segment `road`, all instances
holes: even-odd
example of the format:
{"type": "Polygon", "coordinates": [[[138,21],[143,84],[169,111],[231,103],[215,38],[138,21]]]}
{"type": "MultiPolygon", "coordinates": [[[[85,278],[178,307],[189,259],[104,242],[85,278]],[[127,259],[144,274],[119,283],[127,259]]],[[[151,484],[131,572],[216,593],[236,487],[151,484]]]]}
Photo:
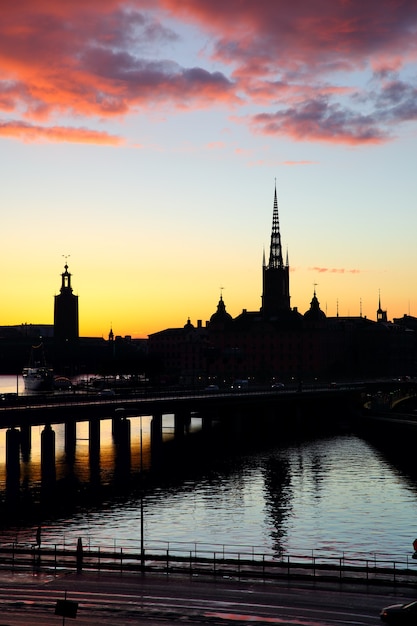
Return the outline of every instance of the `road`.
{"type": "Polygon", "coordinates": [[[97,574],[50,576],[5,575],[0,574],[0,626],[16,626],[73,624],[74,626],[101,625],[129,626],[133,624],[160,625],[161,621],[167,624],[178,624],[178,621],[196,624],[230,625],[251,622],[284,626],[361,626],[380,624],[379,611],[384,606],[417,598],[417,592],[386,589],[368,590],[364,587],[338,589],[336,585],[324,587],[286,585],[281,583],[238,582],[229,579],[215,581],[173,576],[149,575],[142,576],[97,574]],[[79,604],[76,618],[55,616],[56,601],[65,599],[79,604]]]}

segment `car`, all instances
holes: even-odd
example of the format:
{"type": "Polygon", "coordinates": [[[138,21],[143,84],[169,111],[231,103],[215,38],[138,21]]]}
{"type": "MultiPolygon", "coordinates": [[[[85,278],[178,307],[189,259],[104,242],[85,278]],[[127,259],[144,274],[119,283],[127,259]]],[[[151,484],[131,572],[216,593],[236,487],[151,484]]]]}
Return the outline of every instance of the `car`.
{"type": "Polygon", "coordinates": [[[243,390],[248,388],[249,382],[247,379],[236,379],[231,386],[231,389],[234,390],[243,390]]]}
{"type": "Polygon", "coordinates": [[[406,625],[413,625],[417,624],[417,601],[413,601],[405,604],[396,604],[385,607],[381,610],[380,615],[381,620],[385,623],[393,626],[406,625]]]}
{"type": "Polygon", "coordinates": [[[219,387],[217,385],[211,384],[212,385],[208,385],[205,389],[205,391],[219,391],[219,387]]]}
{"type": "Polygon", "coordinates": [[[277,383],[272,384],[272,389],[284,389],[285,385],[284,384],[280,382],[275,382],[277,383]]]}
{"type": "Polygon", "coordinates": [[[103,390],[99,391],[98,395],[102,397],[108,397],[115,396],[115,392],[113,389],[107,388],[105,389],[101,389],[103,390]]]}

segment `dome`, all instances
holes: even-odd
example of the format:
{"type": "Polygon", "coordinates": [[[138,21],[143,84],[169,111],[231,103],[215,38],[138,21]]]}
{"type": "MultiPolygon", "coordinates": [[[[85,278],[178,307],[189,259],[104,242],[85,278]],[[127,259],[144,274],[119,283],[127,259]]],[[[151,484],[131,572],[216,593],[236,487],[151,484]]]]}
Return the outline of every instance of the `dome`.
{"type": "Polygon", "coordinates": [[[217,306],[217,311],[211,316],[210,321],[210,325],[214,324],[217,325],[223,325],[229,323],[233,320],[232,316],[226,312],[226,308],[223,300],[221,295],[219,302],[217,306]]]}
{"type": "Polygon", "coordinates": [[[321,321],[326,319],[326,315],[320,308],[320,304],[317,298],[315,290],[314,294],[310,304],[310,308],[304,315],[304,319],[311,321],[321,321]]]}

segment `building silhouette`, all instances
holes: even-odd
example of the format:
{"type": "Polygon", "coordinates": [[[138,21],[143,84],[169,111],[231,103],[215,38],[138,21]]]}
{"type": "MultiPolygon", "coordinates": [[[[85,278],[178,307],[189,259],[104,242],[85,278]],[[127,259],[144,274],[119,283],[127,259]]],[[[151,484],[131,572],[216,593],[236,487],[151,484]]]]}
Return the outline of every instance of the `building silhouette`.
{"type": "Polygon", "coordinates": [[[268,264],[263,254],[262,273],[262,293],[260,310],[254,311],[243,310],[235,319],[226,311],[226,305],[221,294],[216,310],[204,326],[199,320],[196,327],[188,320],[183,328],[171,328],[149,335],[148,353],[155,359],[159,359],[165,380],[184,384],[231,383],[237,379],[246,379],[262,385],[276,381],[297,381],[317,379],[354,378],[361,376],[397,376],[415,372],[415,333],[404,325],[387,322],[387,312],[382,310],[380,295],[376,321],[361,317],[328,317],[320,307],[315,285],[309,309],[303,314],[290,304],[289,265],[287,253],[284,263],[279,222],[277,191],[275,185],[271,237],[268,264]]]}
{"type": "Polygon", "coordinates": [[[416,353],[417,319],[408,315],[390,322],[379,295],[375,321],[362,316],[328,317],[321,308],[315,284],[309,309],[303,313],[291,306],[288,252],[284,261],[279,220],[277,190],[275,185],[273,202],[272,225],[268,263],[263,253],[262,266],[262,291],[260,309],[252,311],[245,309],[234,318],[228,311],[222,293],[213,313],[205,323],[200,320],[194,325],[189,318],[181,328],[169,328],[150,334],[147,340],[116,336],[111,329],[107,339],[100,337],[79,337],[79,320],[78,297],[73,291],[67,262],[61,275],[60,293],[54,296],[54,324],[23,324],[19,326],[0,326],[0,371],[4,373],[21,372],[29,357],[31,345],[44,343],[47,360],[54,368],[55,373],[71,376],[82,373],[125,374],[146,372],[153,381],[166,384],[205,385],[210,383],[229,384],[238,379],[246,379],[263,385],[277,381],[300,381],[304,380],[416,375],[416,353]]]}
{"type": "Polygon", "coordinates": [[[285,265],[283,259],[279,221],[278,207],[276,186],[275,185],[272,228],[271,235],[269,261],[267,265],[263,259],[263,282],[262,303],[261,310],[264,317],[270,319],[287,317],[290,311],[289,272],[288,253],[285,265]]]}
{"type": "Polygon", "coordinates": [[[79,337],[79,323],[78,296],[74,295],[71,283],[71,273],[68,272],[68,266],[66,262],[64,271],[61,275],[62,281],[59,295],[55,295],[54,306],[54,339],[57,344],[62,343],[73,343],[77,341],[79,337]]]}

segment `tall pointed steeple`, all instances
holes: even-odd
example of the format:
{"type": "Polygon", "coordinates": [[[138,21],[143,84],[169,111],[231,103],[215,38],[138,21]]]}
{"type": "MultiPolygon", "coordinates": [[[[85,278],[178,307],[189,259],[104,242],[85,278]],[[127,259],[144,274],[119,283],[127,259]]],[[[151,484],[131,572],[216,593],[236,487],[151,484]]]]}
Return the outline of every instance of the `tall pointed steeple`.
{"type": "Polygon", "coordinates": [[[268,265],[263,264],[263,286],[262,305],[261,310],[265,317],[270,318],[278,318],[284,313],[290,310],[289,279],[288,251],[286,264],[284,264],[283,259],[280,230],[276,184],[275,182],[273,214],[269,261],[268,265]]]}
{"type": "Polygon", "coordinates": [[[379,293],[378,305],[377,314],[377,321],[380,322],[387,322],[387,311],[382,310],[381,303],[381,299],[380,290],[379,293]]]}
{"type": "Polygon", "coordinates": [[[275,185],[273,214],[273,216],[270,249],[269,263],[268,268],[283,268],[283,260],[282,251],[280,230],[279,225],[279,221],[278,206],[277,197],[276,182],[275,185]]]}

